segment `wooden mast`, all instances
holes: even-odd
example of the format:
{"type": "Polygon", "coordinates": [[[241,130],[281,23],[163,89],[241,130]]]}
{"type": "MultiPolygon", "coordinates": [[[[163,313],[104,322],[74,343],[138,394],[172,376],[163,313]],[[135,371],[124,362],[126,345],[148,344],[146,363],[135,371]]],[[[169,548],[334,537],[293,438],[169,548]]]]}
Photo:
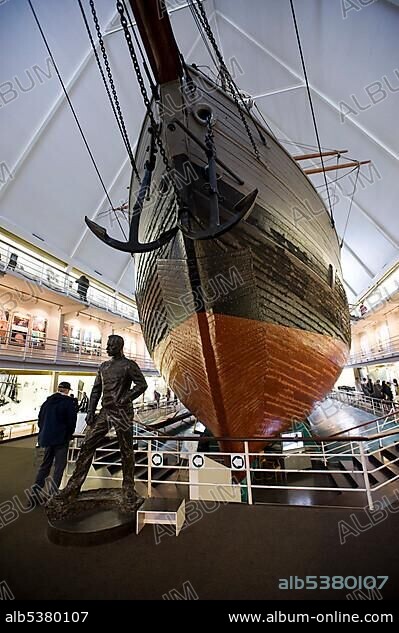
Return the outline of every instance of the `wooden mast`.
{"type": "Polygon", "coordinates": [[[179,51],[171,26],[167,10],[162,0],[130,0],[130,2],[137,25],[155,80],[159,85],[178,79],[182,74],[182,68],[179,51]]]}

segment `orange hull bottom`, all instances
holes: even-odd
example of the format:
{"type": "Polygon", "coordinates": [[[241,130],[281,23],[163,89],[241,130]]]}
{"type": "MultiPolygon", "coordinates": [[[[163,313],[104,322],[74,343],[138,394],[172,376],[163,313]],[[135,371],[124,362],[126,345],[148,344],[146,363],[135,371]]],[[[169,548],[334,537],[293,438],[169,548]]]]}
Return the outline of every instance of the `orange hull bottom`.
{"type": "MultiPolygon", "coordinates": [[[[292,422],[303,420],[316,402],[324,397],[334,384],[347,358],[348,348],[342,341],[328,336],[266,322],[262,322],[220,314],[195,313],[169,333],[168,337],[154,350],[154,360],[166,380],[187,408],[205,424],[215,436],[245,437],[264,436],[274,436],[291,427],[292,422]]],[[[264,447],[252,444],[252,450],[260,450],[264,447]]]]}

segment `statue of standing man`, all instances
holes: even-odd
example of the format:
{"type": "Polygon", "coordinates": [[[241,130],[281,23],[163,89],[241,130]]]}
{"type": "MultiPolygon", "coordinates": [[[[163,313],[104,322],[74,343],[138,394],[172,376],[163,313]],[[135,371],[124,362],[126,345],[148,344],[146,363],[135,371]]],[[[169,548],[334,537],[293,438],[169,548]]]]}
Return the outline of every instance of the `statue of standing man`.
{"type": "Polygon", "coordinates": [[[112,425],[115,429],[120,448],[123,475],[122,492],[122,504],[125,509],[133,508],[137,497],[134,485],[134,457],[132,433],[133,409],[133,401],[141,395],[147,389],[148,385],[137,363],[126,358],[123,354],[124,339],[117,335],[108,336],[107,352],[111,359],[100,365],[90,397],[86,422],[89,427],[72,475],[69,480],[67,486],[56,495],[55,499],[64,503],[77,497],[89,471],[95,451],[102,443],[112,425]],[[95,412],[102,393],[102,408],[97,416],[95,412]]]}

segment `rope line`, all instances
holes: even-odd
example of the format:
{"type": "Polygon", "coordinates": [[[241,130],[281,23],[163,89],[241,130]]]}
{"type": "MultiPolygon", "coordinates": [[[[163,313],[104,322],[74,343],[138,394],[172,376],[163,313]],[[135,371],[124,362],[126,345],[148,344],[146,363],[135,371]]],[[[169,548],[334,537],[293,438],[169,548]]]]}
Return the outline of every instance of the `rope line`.
{"type": "Polygon", "coordinates": [[[92,162],[93,165],[100,181],[106,196],[114,213],[120,228],[126,240],[127,239],[124,230],[116,213],[111,199],[104,182],[94,157],[84,133],[75,110],[65,86],[51,50],[37,15],[33,6],[31,0],[27,0],[44,43],[48,52],[52,62],[66,98],[74,118],[92,162]]]}
{"type": "MultiPolygon", "coordinates": [[[[317,125],[310,89],[303,53],[302,48],[293,2],[293,0],[290,0],[290,4],[292,13],[297,40],[303,70],[305,79],[307,92],[311,110],[312,118],[316,136],[318,149],[320,154],[322,153],[320,140],[317,125]]],[[[325,171],[324,166],[323,157],[321,156],[321,161],[325,183],[327,193],[330,212],[330,219],[332,227],[336,226],[335,225],[331,203],[327,180],[325,171]]]]}

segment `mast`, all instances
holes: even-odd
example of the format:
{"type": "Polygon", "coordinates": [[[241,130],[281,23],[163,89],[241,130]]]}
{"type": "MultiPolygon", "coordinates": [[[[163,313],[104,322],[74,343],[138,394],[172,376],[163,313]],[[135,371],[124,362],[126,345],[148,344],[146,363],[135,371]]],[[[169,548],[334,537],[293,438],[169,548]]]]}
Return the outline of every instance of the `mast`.
{"type": "Polygon", "coordinates": [[[163,0],[130,0],[130,2],[137,25],[155,80],[159,85],[178,79],[182,74],[182,68],[179,50],[174,36],[166,7],[163,0]]]}

